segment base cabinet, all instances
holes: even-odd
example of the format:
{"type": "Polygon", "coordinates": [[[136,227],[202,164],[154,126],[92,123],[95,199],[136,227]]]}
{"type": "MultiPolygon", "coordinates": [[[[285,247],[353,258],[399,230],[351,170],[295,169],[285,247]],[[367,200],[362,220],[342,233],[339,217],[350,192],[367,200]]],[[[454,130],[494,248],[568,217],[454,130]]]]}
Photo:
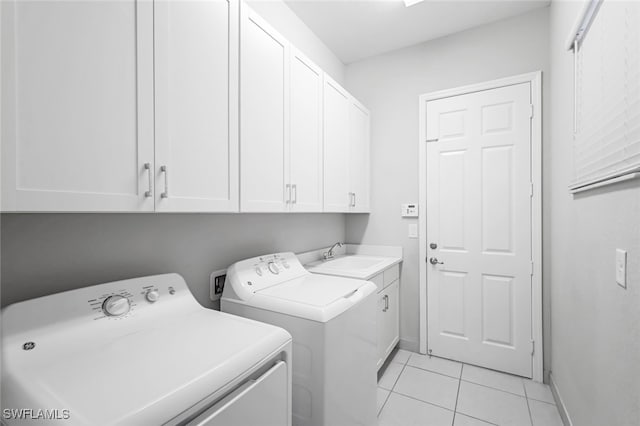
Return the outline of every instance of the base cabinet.
{"type": "Polygon", "coordinates": [[[376,319],[377,323],[377,370],[382,366],[399,341],[399,290],[400,282],[398,272],[400,267],[396,265],[370,279],[378,285],[378,298],[376,319]]]}

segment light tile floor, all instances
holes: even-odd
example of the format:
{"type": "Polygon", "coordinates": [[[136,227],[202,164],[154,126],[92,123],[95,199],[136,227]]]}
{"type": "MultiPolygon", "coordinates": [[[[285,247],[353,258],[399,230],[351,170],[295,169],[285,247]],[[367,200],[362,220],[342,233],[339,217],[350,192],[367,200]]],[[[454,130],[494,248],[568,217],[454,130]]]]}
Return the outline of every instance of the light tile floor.
{"type": "Polygon", "coordinates": [[[563,426],[549,386],[515,376],[435,357],[431,357],[397,349],[378,380],[378,414],[379,426],[481,426],[485,425],[524,426],[563,426]]]}

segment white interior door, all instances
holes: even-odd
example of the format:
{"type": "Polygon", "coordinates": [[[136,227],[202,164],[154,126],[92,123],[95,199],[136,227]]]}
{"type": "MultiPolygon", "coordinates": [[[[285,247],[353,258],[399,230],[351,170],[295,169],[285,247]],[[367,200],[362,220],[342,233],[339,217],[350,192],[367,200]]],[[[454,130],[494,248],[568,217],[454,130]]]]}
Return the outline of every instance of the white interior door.
{"type": "Polygon", "coordinates": [[[428,353],[527,377],[532,377],[531,305],[532,280],[531,177],[531,95],[530,82],[427,102],[427,257],[441,263],[427,263],[428,353]]]}
{"type": "Polygon", "coordinates": [[[199,212],[238,211],[238,148],[237,129],[238,3],[234,0],[187,0],[183,1],[159,0],[154,3],[156,140],[156,211],[195,211],[199,212]]]}
{"type": "Polygon", "coordinates": [[[2,187],[3,209],[23,211],[152,211],[154,207],[150,174],[154,164],[153,139],[153,3],[146,1],[124,0],[115,1],[2,1],[2,173],[2,187]]]}
{"type": "Polygon", "coordinates": [[[349,141],[349,95],[342,87],[325,75],[324,84],[324,117],[323,126],[324,148],[324,212],[348,212],[352,201],[350,196],[349,165],[350,148],[349,141]]]}
{"type": "Polygon", "coordinates": [[[243,3],[241,7],[241,100],[240,104],[241,194],[241,210],[247,212],[286,212],[288,195],[285,187],[288,176],[285,166],[285,147],[288,142],[289,128],[289,42],[243,3]]]}
{"type": "Polygon", "coordinates": [[[322,115],[322,94],[323,74],[321,69],[292,47],[290,67],[290,125],[289,162],[290,177],[289,181],[292,187],[291,210],[299,212],[322,212],[323,196],[323,174],[322,115]]]}

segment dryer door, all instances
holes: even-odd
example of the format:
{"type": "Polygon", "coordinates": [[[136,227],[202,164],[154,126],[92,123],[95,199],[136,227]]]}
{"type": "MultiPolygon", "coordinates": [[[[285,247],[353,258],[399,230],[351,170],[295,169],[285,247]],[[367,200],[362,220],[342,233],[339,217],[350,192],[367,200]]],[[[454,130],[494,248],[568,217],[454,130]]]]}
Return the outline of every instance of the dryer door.
{"type": "Polygon", "coordinates": [[[279,361],[270,369],[257,379],[248,381],[235,390],[195,419],[188,423],[189,426],[250,426],[254,425],[275,426],[289,426],[290,410],[288,402],[288,389],[287,370],[285,362],[279,361]]]}

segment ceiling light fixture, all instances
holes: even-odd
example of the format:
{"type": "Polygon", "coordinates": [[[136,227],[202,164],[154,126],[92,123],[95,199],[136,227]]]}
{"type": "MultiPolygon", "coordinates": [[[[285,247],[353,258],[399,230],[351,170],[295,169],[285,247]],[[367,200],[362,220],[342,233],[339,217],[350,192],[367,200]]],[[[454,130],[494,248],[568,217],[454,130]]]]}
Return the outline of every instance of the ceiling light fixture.
{"type": "Polygon", "coordinates": [[[423,2],[425,0],[403,0],[405,4],[406,7],[409,7],[416,4],[423,2]]]}

